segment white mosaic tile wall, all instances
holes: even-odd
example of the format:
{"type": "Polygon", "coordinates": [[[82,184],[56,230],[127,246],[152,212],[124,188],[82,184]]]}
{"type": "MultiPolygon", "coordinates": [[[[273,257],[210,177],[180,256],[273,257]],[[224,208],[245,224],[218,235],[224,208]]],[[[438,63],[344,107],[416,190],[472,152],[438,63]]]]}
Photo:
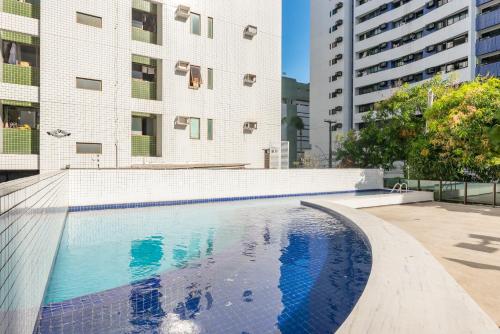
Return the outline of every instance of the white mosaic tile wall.
{"type": "Polygon", "coordinates": [[[105,204],[115,204],[149,202],[194,199],[208,199],[233,197],[262,196],[307,193],[346,191],[383,188],[383,171],[377,170],[343,169],[301,170],[297,169],[283,170],[194,170],[69,170],[70,200],[70,206],[81,206],[105,204]]]}
{"type": "Polygon", "coordinates": [[[264,164],[264,149],[280,145],[281,57],[281,0],[186,0],[156,1],[161,5],[162,45],[157,45],[135,41],[131,37],[131,24],[132,0],[69,0],[65,1],[45,0],[41,2],[40,36],[41,44],[41,75],[40,98],[41,132],[40,169],[51,170],[69,165],[73,168],[124,167],[139,163],[248,163],[252,167],[262,168],[264,164]],[[151,113],[162,116],[162,156],[157,158],[131,158],[131,112],[151,113]],[[132,99],[131,94],[131,54],[147,56],[161,60],[162,101],[132,99]],[[188,75],[175,74],[175,65],[181,59],[200,66],[205,82],[199,90],[188,89],[188,75]],[[201,15],[201,36],[190,34],[190,20],[185,22],[175,19],[175,10],[179,4],[190,6],[191,11],[201,15]],[[201,117],[201,140],[189,139],[189,129],[181,130],[173,129],[175,116],[201,117]],[[76,142],[103,143],[102,156],[76,154],[76,142]],[[102,17],[102,28],[76,24],[76,11],[102,17]],[[102,80],[102,91],[81,90],[75,87],[75,77],[102,80]],[[71,136],[63,139],[50,138],[45,132],[59,128],[71,132],[71,136]],[[243,37],[244,27],[250,24],[258,27],[258,34],[251,40],[243,37]],[[243,134],[244,121],[258,121],[258,130],[251,134],[243,134]],[[243,77],[245,73],[257,74],[257,82],[251,87],[243,85],[243,77]],[[206,89],[207,68],[214,68],[214,90],[206,89]],[[214,119],[214,141],[207,140],[207,118],[214,119]],[[214,39],[207,38],[207,17],[214,18],[214,39]]]}
{"type": "Polygon", "coordinates": [[[0,334],[21,333],[32,333],[43,297],[66,217],[68,205],[68,176],[66,171],[52,174],[21,179],[5,183],[0,186],[0,328],[0,334]]]}

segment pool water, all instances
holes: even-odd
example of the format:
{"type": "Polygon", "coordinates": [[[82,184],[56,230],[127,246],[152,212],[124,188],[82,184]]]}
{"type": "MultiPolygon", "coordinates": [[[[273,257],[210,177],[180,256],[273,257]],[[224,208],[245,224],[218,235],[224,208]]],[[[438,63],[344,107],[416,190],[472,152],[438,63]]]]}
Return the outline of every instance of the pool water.
{"type": "Polygon", "coordinates": [[[68,218],[37,326],[37,333],[277,333],[330,333],[339,327],[351,311],[366,285],[371,266],[371,254],[361,235],[338,220],[322,212],[301,206],[298,199],[254,201],[71,213],[68,218]]]}

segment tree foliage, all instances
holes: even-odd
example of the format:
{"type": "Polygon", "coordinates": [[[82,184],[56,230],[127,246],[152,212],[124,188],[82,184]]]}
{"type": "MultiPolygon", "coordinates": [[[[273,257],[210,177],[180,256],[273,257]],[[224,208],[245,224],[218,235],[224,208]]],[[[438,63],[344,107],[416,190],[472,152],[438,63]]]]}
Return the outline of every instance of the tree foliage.
{"type": "Polygon", "coordinates": [[[427,82],[413,86],[404,86],[388,99],[376,105],[376,111],[369,112],[364,118],[366,126],[356,133],[352,131],[342,138],[335,156],[343,167],[381,168],[390,169],[396,161],[404,161],[409,168],[412,178],[425,178],[454,180],[474,177],[483,180],[498,179],[500,162],[500,78],[478,78],[471,82],[457,85],[437,77],[427,82]]]}

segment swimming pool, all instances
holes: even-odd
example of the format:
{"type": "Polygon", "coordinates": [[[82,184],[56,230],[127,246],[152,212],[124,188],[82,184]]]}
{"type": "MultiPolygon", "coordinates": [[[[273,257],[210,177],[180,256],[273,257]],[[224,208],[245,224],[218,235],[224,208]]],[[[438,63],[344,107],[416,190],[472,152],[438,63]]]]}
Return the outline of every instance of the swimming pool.
{"type": "Polygon", "coordinates": [[[320,211],[300,206],[298,198],[237,202],[71,213],[67,222],[36,330],[40,333],[258,333],[330,333],[338,328],[349,314],[366,285],[371,266],[370,248],[359,233],[336,219],[320,211]]]}

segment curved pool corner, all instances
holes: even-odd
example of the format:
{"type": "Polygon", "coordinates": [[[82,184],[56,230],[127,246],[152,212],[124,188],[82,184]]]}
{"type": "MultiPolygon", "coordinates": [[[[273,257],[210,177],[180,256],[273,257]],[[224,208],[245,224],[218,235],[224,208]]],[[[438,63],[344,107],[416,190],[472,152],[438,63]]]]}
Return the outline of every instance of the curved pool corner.
{"type": "Polygon", "coordinates": [[[322,210],[361,230],[371,247],[372,265],[370,276],[363,292],[351,313],[336,333],[382,333],[386,334],[397,333],[467,333],[498,334],[499,330],[494,322],[447,272],[442,266],[418,241],[402,230],[368,213],[324,200],[301,201],[302,205],[322,210]]]}

